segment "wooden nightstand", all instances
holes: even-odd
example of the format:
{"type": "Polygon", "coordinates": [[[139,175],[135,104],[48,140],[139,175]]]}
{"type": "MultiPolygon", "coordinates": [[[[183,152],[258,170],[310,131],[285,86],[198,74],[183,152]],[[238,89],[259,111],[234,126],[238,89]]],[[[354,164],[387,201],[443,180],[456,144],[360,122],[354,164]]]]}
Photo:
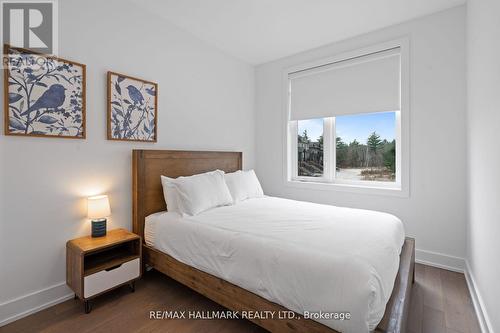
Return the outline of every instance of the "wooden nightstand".
{"type": "Polygon", "coordinates": [[[131,291],[135,291],[135,282],[141,275],[141,237],[124,229],[115,229],[108,232],[106,236],[102,237],[93,238],[89,236],[79,238],[68,241],[66,245],[66,278],[68,286],[75,292],[75,298],[79,298],[84,301],[85,309],[85,313],[89,313],[91,309],[91,299],[100,295],[105,292],[123,285],[130,284],[131,291]]]}

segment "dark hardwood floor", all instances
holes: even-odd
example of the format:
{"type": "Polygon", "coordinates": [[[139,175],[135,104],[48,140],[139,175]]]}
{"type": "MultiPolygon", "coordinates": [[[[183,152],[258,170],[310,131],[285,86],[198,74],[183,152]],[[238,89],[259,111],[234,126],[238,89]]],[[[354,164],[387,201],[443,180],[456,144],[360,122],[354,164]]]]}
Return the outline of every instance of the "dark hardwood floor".
{"type": "MultiPolygon", "coordinates": [[[[222,310],[223,308],[186,287],[157,272],[147,272],[136,285],[136,293],[131,293],[126,286],[95,299],[91,314],[84,314],[82,301],[69,300],[0,328],[0,332],[121,332],[262,332],[265,331],[248,321],[242,320],[149,320],[149,312],[153,310],[222,310]]],[[[409,333],[479,333],[480,331],[463,274],[417,264],[416,269],[416,281],[413,290],[408,329],[409,333]]]]}

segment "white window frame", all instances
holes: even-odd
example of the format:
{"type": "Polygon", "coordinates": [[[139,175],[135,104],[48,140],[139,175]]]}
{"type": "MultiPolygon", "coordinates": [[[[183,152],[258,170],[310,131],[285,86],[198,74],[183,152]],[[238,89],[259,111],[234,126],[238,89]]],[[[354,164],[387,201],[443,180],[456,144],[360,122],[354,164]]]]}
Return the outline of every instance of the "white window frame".
{"type": "Polygon", "coordinates": [[[344,191],[367,194],[391,195],[405,197],[409,197],[409,123],[410,115],[409,92],[409,76],[410,72],[409,53],[409,38],[399,39],[344,53],[328,58],[288,68],[283,72],[284,98],[285,109],[284,114],[285,132],[284,149],[284,175],[285,185],[293,187],[320,190],[344,191]],[[289,121],[290,115],[290,83],[289,74],[294,72],[373,53],[390,49],[400,47],[401,61],[401,110],[396,111],[396,181],[392,182],[343,180],[335,178],[336,169],[335,164],[336,140],[335,117],[324,118],[323,134],[324,144],[324,172],[323,177],[312,177],[298,176],[297,149],[298,121],[289,121]]]}

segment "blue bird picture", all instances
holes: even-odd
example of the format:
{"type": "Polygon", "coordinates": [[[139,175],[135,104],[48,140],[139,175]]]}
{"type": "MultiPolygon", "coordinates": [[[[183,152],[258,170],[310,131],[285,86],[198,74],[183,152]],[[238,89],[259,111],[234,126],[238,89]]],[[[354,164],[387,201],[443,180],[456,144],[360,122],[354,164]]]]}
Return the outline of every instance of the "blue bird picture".
{"type": "Polygon", "coordinates": [[[8,113],[5,113],[7,125],[5,129],[6,135],[16,135],[85,138],[85,65],[54,57],[31,53],[29,50],[7,46],[6,50],[8,55],[8,76],[7,80],[8,86],[8,113]]]}
{"type": "Polygon", "coordinates": [[[53,84],[45,91],[43,93],[29,109],[19,115],[23,116],[35,111],[42,109],[56,109],[61,106],[62,106],[65,100],[65,92],[66,88],[60,84],[53,84]]]}
{"type": "Polygon", "coordinates": [[[115,140],[157,142],[157,85],[156,83],[108,71],[108,139],[115,140]]]}
{"type": "Polygon", "coordinates": [[[137,88],[132,85],[129,85],[128,84],[127,89],[129,96],[135,104],[143,104],[144,100],[144,98],[142,94],[137,88]]]}

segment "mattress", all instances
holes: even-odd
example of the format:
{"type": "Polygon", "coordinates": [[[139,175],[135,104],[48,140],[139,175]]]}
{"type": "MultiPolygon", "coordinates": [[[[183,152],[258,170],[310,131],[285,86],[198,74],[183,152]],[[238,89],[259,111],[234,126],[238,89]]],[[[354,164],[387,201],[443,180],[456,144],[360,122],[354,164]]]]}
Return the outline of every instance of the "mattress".
{"type": "Polygon", "coordinates": [[[160,212],[146,217],[145,238],[147,244],[186,264],[223,279],[300,314],[314,313],[313,319],[341,332],[369,332],[376,328],[383,316],[387,302],[390,298],[399,266],[399,256],[405,238],[402,222],[396,217],[387,213],[317,204],[272,197],[245,200],[235,205],[215,208],[195,216],[182,216],[178,213],[160,212]],[[350,320],[341,320],[335,317],[348,313],[350,320]],[[332,318],[318,317],[318,313],[328,313],[332,318]]]}

